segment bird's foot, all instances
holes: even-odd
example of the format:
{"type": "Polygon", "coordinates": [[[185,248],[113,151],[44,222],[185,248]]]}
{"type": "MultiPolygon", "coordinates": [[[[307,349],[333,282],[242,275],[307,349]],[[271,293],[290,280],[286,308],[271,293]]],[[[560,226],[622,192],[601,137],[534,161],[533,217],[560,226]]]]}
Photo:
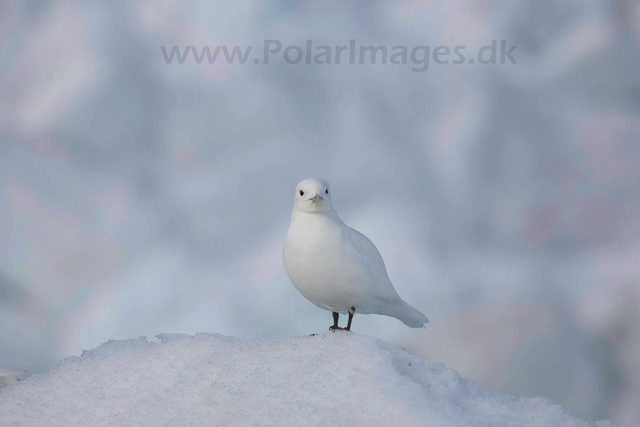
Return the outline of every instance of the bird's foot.
{"type": "Polygon", "coordinates": [[[330,326],[329,330],[335,331],[336,330],[345,330],[345,328],[343,328],[336,326],[330,326]]]}

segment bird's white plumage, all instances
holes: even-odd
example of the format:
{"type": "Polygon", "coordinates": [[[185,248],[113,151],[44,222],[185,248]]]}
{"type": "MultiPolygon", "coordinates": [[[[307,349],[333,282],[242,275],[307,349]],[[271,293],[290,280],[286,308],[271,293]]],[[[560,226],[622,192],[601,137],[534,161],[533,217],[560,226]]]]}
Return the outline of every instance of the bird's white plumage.
{"type": "Polygon", "coordinates": [[[397,318],[410,327],[422,327],[430,321],[423,314],[402,300],[394,288],[389,278],[382,258],[376,247],[366,236],[344,224],[332,207],[330,185],[322,179],[310,178],[297,184],[291,222],[285,241],[283,255],[285,268],[293,284],[303,296],[320,308],[344,314],[353,306],[358,314],[381,314],[397,318]]]}

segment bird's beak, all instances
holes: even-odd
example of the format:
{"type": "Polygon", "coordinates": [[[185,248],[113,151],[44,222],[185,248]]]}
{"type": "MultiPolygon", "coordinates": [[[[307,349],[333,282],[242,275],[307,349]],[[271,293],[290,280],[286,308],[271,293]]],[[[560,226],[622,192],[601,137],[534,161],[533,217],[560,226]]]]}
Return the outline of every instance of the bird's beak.
{"type": "Polygon", "coordinates": [[[315,203],[321,203],[319,202],[323,199],[317,192],[316,195],[310,199],[308,199],[315,203]]]}

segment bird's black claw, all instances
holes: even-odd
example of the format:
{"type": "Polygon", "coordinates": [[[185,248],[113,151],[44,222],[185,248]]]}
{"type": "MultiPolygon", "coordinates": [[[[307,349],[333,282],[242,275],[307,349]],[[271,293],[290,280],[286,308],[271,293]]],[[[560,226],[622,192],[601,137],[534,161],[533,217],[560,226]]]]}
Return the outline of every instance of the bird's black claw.
{"type": "Polygon", "coordinates": [[[345,329],[337,326],[330,326],[329,330],[343,330],[345,329]]]}

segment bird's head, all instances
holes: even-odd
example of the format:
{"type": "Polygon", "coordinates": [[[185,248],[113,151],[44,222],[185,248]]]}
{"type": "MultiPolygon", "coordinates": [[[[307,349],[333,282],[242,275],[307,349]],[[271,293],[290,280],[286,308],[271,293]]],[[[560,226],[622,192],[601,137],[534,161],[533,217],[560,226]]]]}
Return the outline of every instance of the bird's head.
{"type": "Polygon", "coordinates": [[[334,211],[331,199],[331,192],[329,188],[329,183],[322,179],[316,178],[308,178],[298,183],[295,190],[294,205],[293,212],[320,213],[330,213],[334,211]]]}

